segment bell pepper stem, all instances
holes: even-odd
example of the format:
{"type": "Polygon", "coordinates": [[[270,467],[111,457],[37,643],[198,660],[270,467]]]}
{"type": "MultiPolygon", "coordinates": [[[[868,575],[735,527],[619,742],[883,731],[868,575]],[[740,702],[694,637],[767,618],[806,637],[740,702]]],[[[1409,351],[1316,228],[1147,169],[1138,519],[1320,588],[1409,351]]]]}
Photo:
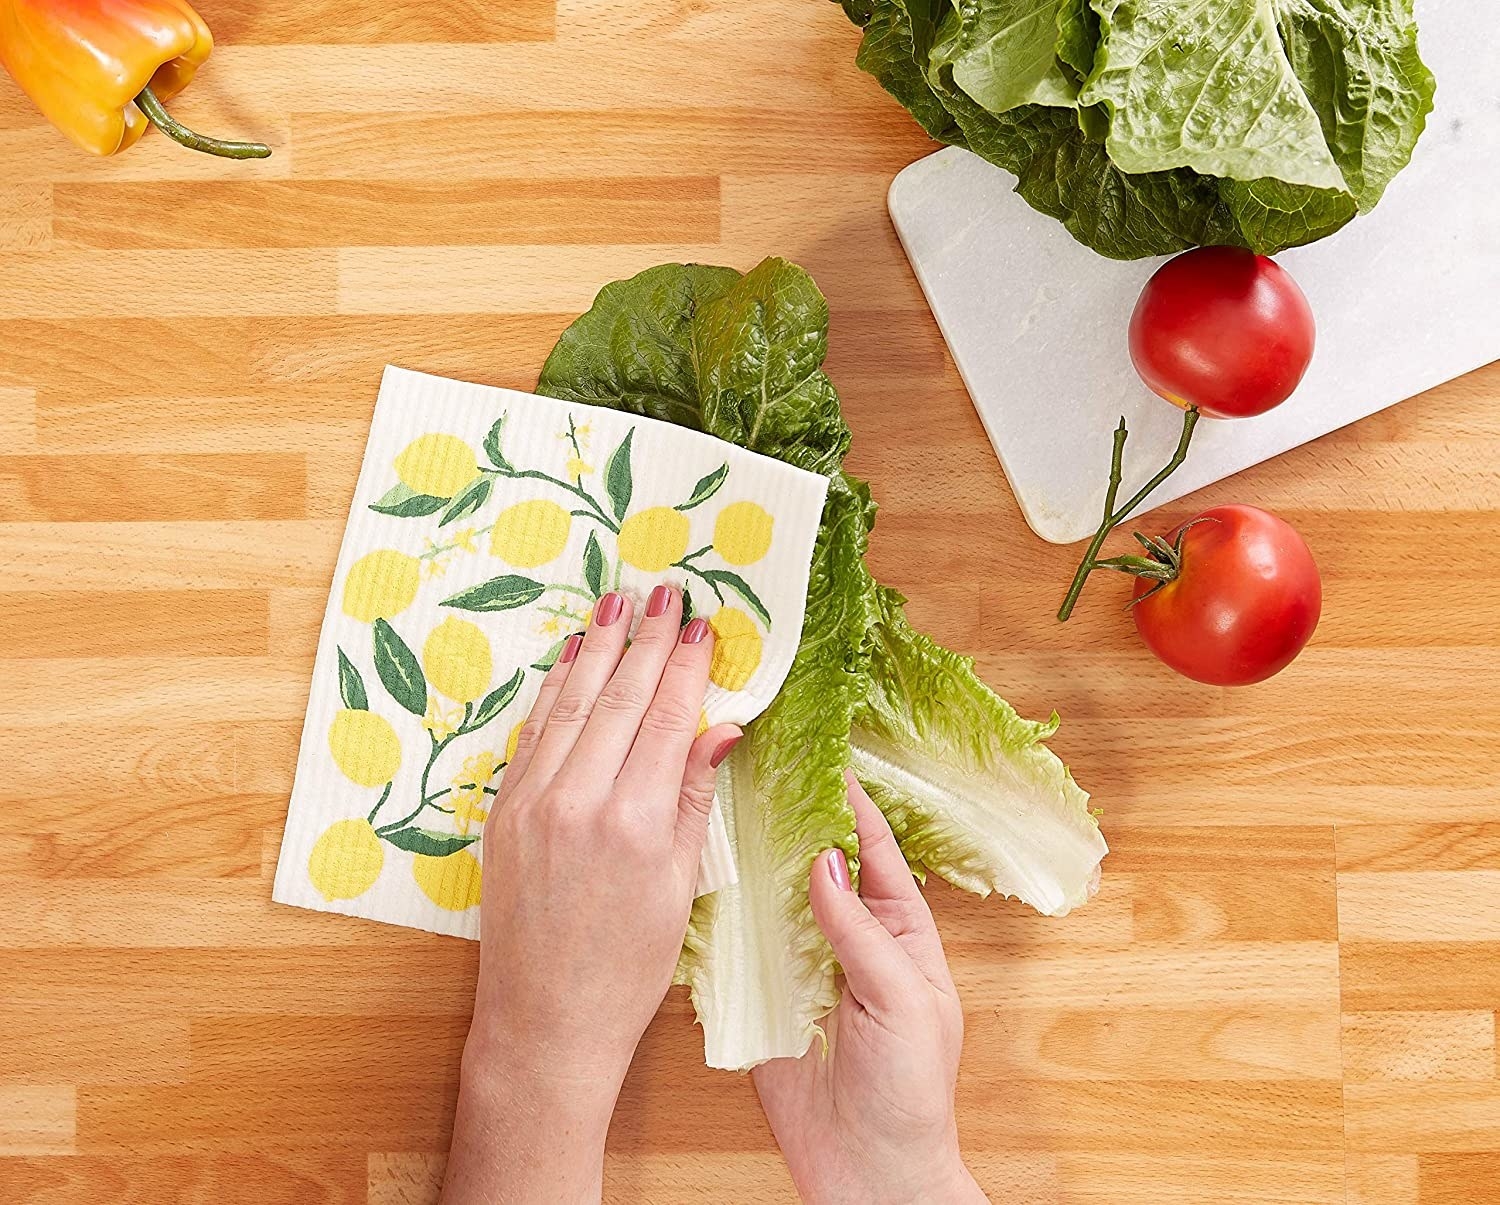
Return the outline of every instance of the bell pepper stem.
{"type": "Polygon", "coordinates": [[[147,85],[135,99],[136,105],[152,124],[173,140],[190,149],[229,159],[262,159],[271,155],[271,148],[261,143],[220,140],[201,135],[180,124],[171,117],[151,88],[147,85]]]}
{"type": "Polygon", "coordinates": [[[1123,416],[1115,429],[1109,482],[1104,505],[1104,516],[1080,563],[1058,613],[1058,621],[1066,621],[1071,615],[1089,574],[1100,565],[1097,556],[1108,534],[1125,519],[1164,481],[1184,462],[1200,412],[1191,406],[1185,409],[1183,426],[1177,447],[1168,463],[1125,503],[1116,510],[1115,501],[1121,481],[1123,451],[1128,433],[1123,416]]]}

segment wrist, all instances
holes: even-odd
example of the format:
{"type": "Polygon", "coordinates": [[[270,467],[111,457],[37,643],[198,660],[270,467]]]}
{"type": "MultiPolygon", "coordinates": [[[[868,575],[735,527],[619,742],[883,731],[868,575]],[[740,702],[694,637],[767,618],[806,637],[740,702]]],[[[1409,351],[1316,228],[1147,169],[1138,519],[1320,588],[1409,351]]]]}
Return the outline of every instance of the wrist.
{"type": "Polygon", "coordinates": [[[527,1060],[494,1053],[471,1039],[465,1050],[444,1197],[445,1205],[547,1201],[569,1204],[600,1201],[605,1141],[621,1077],[572,1073],[565,1069],[533,1066],[527,1060]]]}
{"type": "Polygon", "coordinates": [[[803,1200],[813,1205],[846,1205],[857,1200],[862,1205],[988,1205],[988,1198],[980,1188],[955,1148],[950,1152],[923,1157],[920,1153],[902,1161],[898,1167],[885,1166],[872,1178],[873,1169],[882,1165],[878,1161],[860,1160],[858,1168],[845,1167],[834,1172],[822,1168],[809,1174],[809,1169],[792,1166],[793,1179],[803,1200]]]}
{"type": "Polygon", "coordinates": [[[955,1154],[953,1163],[935,1185],[929,1198],[935,1205],[939,1202],[945,1205],[988,1205],[989,1200],[960,1157],[955,1154]]]}

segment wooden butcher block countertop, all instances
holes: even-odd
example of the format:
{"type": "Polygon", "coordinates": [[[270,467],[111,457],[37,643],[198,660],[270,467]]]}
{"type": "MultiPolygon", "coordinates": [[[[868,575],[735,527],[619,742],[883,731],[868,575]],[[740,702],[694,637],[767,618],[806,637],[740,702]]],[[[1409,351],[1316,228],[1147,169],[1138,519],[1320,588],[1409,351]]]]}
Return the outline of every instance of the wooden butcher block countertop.
{"type": "MultiPolygon", "coordinates": [[[[1078,551],[1045,545],[1027,530],[886,218],[891,176],[934,147],[853,61],[859,33],[821,0],[199,0],[220,47],[174,112],[207,132],[273,143],[271,160],[234,164],[191,154],[154,135],[115,161],[76,152],[0,77],[0,1192],[4,1202],[433,1202],[441,1171],[476,965],[474,944],[269,903],[317,632],[382,366],[387,363],[527,389],[557,335],[606,282],[673,258],[749,266],[771,253],[805,264],[832,305],[830,368],[856,435],[850,462],[883,504],[871,562],[939,641],[975,655],[983,675],[1026,715],[1065,717],[1053,746],[1093,795],[1112,849],[1098,899],[1063,921],[929,887],[969,1019],[958,1105],[965,1152],[995,1202],[1007,1205],[1476,1205],[1500,1199],[1500,1093],[1495,1056],[1500,955],[1500,367],[1492,366],[1175,504],[1161,522],[1216,501],[1257,502],[1302,530],[1325,573],[1324,619],[1309,651],[1271,683],[1233,693],[1193,684],[1156,665],[1135,638],[1120,580],[1096,580],[1065,629],[1051,618],[1078,551]]],[[[689,1003],[675,990],[646,1038],[619,1106],[608,1155],[610,1201],[772,1203],[796,1199],[748,1079],[705,1070],[689,1003]]],[[[1104,471],[1104,433],[1077,471],[1104,471]]]]}

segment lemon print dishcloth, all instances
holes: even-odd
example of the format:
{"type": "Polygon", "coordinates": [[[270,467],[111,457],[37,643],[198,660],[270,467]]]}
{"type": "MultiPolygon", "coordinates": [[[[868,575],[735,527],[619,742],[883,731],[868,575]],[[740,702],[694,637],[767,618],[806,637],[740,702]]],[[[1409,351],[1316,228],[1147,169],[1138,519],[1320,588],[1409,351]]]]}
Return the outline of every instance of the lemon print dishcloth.
{"type": "MultiPolygon", "coordinates": [[[[613,590],[633,598],[636,616],[659,581],[680,587],[689,614],[704,617],[717,636],[699,731],[719,722],[748,723],[775,698],[800,641],[809,568],[827,480],[686,428],[619,412],[389,368],[385,372],[321,630],[273,898],[279,902],[476,938],[484,869],[483,830],[530,704],[569,635],[586,627],[596,600],[613,590]]],[[[733,850],[717,809],[700,870],[700,894],[734,881],[733,850]]]]}

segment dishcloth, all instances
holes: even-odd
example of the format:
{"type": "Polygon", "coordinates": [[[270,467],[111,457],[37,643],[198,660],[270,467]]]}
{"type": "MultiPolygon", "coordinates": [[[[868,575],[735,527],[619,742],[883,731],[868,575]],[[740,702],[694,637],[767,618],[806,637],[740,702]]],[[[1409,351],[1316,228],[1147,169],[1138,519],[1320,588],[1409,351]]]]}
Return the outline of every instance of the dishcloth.
{"type": "MultiPolygon", "coordinates": [[[[631,598],[640,617],[650,588],[663,581],[682,588],[686,613],[707,618],[717,634],[710,683],[699,726],[749,722],[775,698],[800,642],[808,574],[828,480],[689,428],[630,414],[388,367],[384,374],[319,639],[310,697],[273,891],[278,902],[473,938],[478,936],[483,822],[542,679],[570,634],[585,629],[595,600],[613,589],[631,598]]],[[[700,872],[699,895],[736,881],[732,853],[716,801],[700,872]]]]}

